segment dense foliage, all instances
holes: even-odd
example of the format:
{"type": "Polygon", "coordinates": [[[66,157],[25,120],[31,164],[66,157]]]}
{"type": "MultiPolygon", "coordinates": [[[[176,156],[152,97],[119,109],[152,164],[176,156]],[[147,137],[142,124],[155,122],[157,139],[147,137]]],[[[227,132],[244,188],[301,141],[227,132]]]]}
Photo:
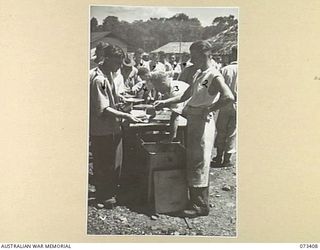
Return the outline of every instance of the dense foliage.
{"type": "Polygon", "coordinates": [[[184,42],[193,41],[210,38],[238,23],[238,21],[235,17],[231,15],[227,17],[218,17],[213,20],[211,26],[202,27],[200,21],[196,18],[189,18],[185,13],[179,13],[169,18],[151,18],[146,21],[140,20],[136,20],[131,23],[125,21],[121,21],[115,16],[108,16],[104,19],[102,24],[99,26],[97,20],[94,16],[91,20],[91,31],[110,31],[117,35],[120,38],[126,41],[134,48],[138,48],[140,47],[147,51],[151,51],[169,42],[180,41],[184,42]]]}

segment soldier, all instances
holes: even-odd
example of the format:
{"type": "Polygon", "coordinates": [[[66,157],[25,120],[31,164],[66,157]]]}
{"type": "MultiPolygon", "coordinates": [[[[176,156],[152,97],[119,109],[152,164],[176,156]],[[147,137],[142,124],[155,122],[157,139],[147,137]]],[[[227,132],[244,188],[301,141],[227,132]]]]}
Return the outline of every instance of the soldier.
{"type": "MultiPolygon", "coordinates": [[[[217,121],[217,135],[215,141],[215,146],[217,149],[217,154],[212,163],[212,167],[228,167],[232,166],[231,158],[232,154],[236,153],[236,103],[230,103],[219,110],[217,121]]],[[[237,48],[236,46],[232,48],[231,57],[231,63],[221,69],[222,74],[224,77],[226,83],[229,87],[236,99],[237,93],[237,73],[238,69],[237,58],[237,48]]]]}
{"type": "Polygon", "coordinates": [[[185,92],[181,95],[164,100],[155,101],[155,107],[162,107],[174,103],[185,101],[190,98],[186,106],[187,124],[187,180],[189,188],[190,200],[190,205],[188,209],[181,211],[181,216],[190,217],[205,216],[209,214],[209,174],[211,157],[211,153],[214,141],[215,128],[215,124],[212,113],[234,100],[232,93],[224,81],[223,77],[216,69],[211,66],[209,57],[211,46],[207,41],[196,41],[190,47],[191,57],[191,61],[195,66],[198,69],[193,78],[193,82],[185,92]]]}
{"type": "Polygon", "coordinates": [[[124,54],[120,47],[110,45],[104,49],[104,61],[95,68],[90,71],[90,134],[93,159],[93,170],[95,179],[97,204],[100,208],[105,207],[110,208],[116,204],[116,196],[119,174],[122,162],[122,140],[120,123],[122,119],[126,119],[132,122],[140,122],[140,120],[134,116],[117,110],[119,98],[113,77],[113,73],[117,72],[122,65],[124,54]]]}

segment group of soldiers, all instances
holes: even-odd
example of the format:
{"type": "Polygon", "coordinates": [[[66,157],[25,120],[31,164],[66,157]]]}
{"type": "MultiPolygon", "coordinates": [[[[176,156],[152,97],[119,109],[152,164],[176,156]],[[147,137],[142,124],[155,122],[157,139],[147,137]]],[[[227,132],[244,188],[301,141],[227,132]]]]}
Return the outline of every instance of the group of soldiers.
{"type": "Polygon", "coordinates": [[[186,167],[190,201],[188,208],[178,213],[180,216],[189,217],[205,216],[209,214],[209,173],[210,167],[228,167],[234,164],[231,159],[236,150],[236,107],[237,85],[237,47],[232,48],[230,64],[221,68],[220,64],[212,59],[212,45],[206,41],[195,41],[190,47],[190,54],[184,54],[178,63],[174,54],[169,56],[161,52],[148,55],[142,49],[138,49],[133,56],[125,53],[119,46],[103,44],[97,46],[94,61],[96,65],[90,72],[90,134],[93,159],[97,203],[99,207],[113,207],[116,203],[117,183],[122,162],[122,138],[121,123],[125,120],[129,122],[142,122],[140,118],[131,114],[124,109],[127,94],[142,98],[153,106],[155,110],[170,107],[173,111],[170,122],[170,136],[169,141],[175,140],[179,116],[184,116],[187,121],[186,167]],[[217,152],[216,156],[212,160],[212,150],[215,145],[217,152]]]}

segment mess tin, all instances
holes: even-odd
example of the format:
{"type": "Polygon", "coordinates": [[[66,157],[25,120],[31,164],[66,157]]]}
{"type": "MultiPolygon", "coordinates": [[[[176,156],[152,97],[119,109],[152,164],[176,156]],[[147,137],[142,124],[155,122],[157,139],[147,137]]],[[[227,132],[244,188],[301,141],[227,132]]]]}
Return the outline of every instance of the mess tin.
{"type": "Polygon", "coordinates": [[[125,102],[134,103],[140,103],[144,101],[145,100],[141,98],[127,97],[129,98],[125,97],[124,100],[125,102]]]}
{"type": "Polygon", "coordinates": [[[137,104],[133,106],[133,109],[140,110],[146,110],[147,108],[151,108],[154,106],[151,104],[137,104]]]}
{"type": "Polygon", "coordinates": [[[156,111],[154,106],[150,104],[136,104],[138,105],[134,105],[133,108],[133,109],[138,110],[143,110],[147,113],[146,114],[151,116],[152,119],[156,114],[156,111]]]}

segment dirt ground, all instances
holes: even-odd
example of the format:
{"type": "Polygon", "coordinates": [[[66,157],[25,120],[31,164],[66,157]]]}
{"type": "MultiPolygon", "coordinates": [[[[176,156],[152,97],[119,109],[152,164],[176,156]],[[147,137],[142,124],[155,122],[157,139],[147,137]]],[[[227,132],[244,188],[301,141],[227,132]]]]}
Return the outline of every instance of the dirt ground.
{"type": "Polygon", "coordinates": [[[236,200],[237,178],[236,167],[229,167],[227,168],[211,168],[210,173],[210,193],[209,191],[210,213],[208,216],[190,219],[186,219],[170,215],[162,214],[154,214],[146,208],[145,204],[141,203],[140,197],[141,193],[133,186],[129,189],[120,191],[118,199],[119,205],[111,209],[99,209],[94,206],[94,186],[89,184],[87,232],[90,235],[165,235],[216,236],[235,237],[237,220],[236,215],[236,200]]]}

